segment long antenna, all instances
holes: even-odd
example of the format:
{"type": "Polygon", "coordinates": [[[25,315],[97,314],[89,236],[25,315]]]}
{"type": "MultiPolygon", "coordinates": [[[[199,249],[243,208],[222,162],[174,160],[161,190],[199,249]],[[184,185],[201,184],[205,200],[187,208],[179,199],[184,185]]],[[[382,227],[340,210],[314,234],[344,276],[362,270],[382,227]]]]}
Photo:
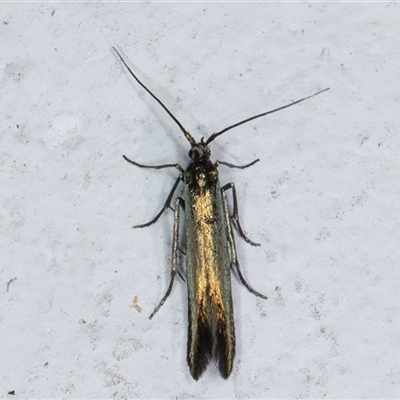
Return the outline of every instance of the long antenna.
{"type": "Polygon", "coordinates": [[[179,127],[183,133],[185,137],[189,142],[192,145],[196,143],[194,139],[190,134],[183,126],[180,122],[158,98],[142,83],[127,64],[121,55],[114,46],[113,48],[114,50],[117,54],[127,69],[136,81],[155,99],[167,113],[175,122],[179,127]]]}
{"type": "Polygon", "coordinates": [[[304,101],[316,96],[330,89],[331,88],[327,88],[325,89],[320,91],[314,94],[298,100],[291,103],[272,110],[266,112],[246,119],[241,121],[226,128],[218,132],[211,135],[206,142],[207,145],[221,135],[229,130],[253,120],[264,116],[281,110],[287,108],[304,101]]]}

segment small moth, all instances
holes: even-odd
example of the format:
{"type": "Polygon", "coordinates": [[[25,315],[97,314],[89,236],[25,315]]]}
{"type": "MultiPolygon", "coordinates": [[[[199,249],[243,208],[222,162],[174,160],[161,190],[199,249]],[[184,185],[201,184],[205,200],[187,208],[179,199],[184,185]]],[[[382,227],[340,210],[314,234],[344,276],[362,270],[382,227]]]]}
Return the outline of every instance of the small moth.
{"type": "Polygon", "coordinates": [[[124,156],[125,161],[141,168],[161,169],[166,168],[176,168],[180,173],[173,186],[161,211],[150,222],[134,227],[143,228],[154,224],[171,205],[174,194],[180,182],[184,184],[184,198],[179,197],[175,199],[171,273],[169,286],[165,295],[150,316],[150,320],[154,316],[169,296],[177,273],[183,278],[178,269],[179,235],[179,224],[182,209],[185,214],[185,241],[186,277],[188,292],[188,337],[187,360],[192,377],[197,381],[206,369],[211,359],[217,364],[222,377],[227,379],[232,372],[235,353],[235,332],[231,288],[231,269],[235,268],[242,284],[254,295],[263,299],[268,298],[254,290],[246,281],[240,269],[233,232],[233,224],[245,241],[254,246],[259,246],[246,236],[240,224],[236,191],[234,183],[228,183],[220,188],[218,168],[219,165],[242,169],[252,166],[258,159],[244,166],[239,166],[221,161],[211,161],[209,144],[224,133],[247,122],[295,105],[328,90],[328,88],[291,103],[241,121],[211,135],[206,141],[203,137],[198,143],[169,110],[136,76],[118,51],[113,48],[128,71],[144,90],[152,96],[176,123],[191,146],[188,154],[190,161],[186,169],[177,164],[169,164],[153,166],[140,164],[124,156]],[[226,194],[230,188],[233,196],[233,214],[229,213],[226,194]]]}

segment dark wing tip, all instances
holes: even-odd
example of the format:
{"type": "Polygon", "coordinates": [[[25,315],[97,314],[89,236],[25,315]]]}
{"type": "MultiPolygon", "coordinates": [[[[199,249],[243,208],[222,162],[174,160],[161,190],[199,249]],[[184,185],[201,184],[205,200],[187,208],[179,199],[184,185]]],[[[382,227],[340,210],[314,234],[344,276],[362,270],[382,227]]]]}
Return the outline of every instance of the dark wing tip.
{"type": "Polygon", "coordinates": [[[224,379],[228,379],[232,372],[233,367],[233,363],[235,355],[235,343],[234,324],[228,324],[227,326],[226,322],[219,321],[217,322],[216,339],[214,353],[214,359],[218,366],[221,375],[224,379]]]}
{"type": "Polygon", "coordinates": [[[212,356],[212,333],[208,325],[199,319],[193,325],[189,318],[189,326],[188,349],[187,360],[192,377],[196,380],[198,380],[207,368],[212,356]]]}
{"type": "Polygon", "coordinates": [[[203,366],[195,365],[194,366],[190,366],[190,372],[192,377],[193,377],[197,382],[207,368],[207,365],[203,366]]]}
{"type": "Polygon", "coordinates": [[[189,324],[188,345],[187,360],[192,377],[197,380],[201,377],[212,359],[217,365],[221,375],[224,379],[228,379],[232,372],[235,353],[235,332],[232,312],[224,313],[221,311],[222,307],[212,302],[206,310],[200,309],[195,313],[191,314],[191,309],[189,304],[189,324]]]}

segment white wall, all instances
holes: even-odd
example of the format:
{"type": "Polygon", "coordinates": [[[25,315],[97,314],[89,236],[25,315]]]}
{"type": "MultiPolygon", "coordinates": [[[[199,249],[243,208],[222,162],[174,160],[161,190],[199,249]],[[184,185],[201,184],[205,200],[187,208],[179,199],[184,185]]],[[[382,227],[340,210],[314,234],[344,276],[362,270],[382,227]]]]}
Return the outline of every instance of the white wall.
{"type": "Polygon", "coordinates": [[[210,3],[0,3],[0,125],[0,218],[0,360],[0,396],[12,398],[322,398],[394,398],[400,396],[399,247],[400,146],[399,115],[400,3],[210,3]],[[141,170],[123,161],[122,154],[144,164],[187,163],[188,142],[166,113],[132,80],[111,49],[115,44],[132,68],[198,139],[238,121],[328,87],[332,90],[301,104],[228,132],[212,144],[213,158],[239,164],[261,158],[261,162],[245,171],[220,168],[221,183],[236,182],[242,223],[251,238],[263,245],[254,249],[237,237],[238,250],[244,274],[253,286],[270,297],[267,301],[255,298],[233,277],[233,285],[237,336],[237,353],[233,375],[225,382],[212,365],[198,383],[192,380],[186,362],[187,321],[186,286],[178,279],[169,300],[151,322],[148,317],[168,286],[173,213],[168,211],[154,227],[133,231],[132,225],[149,221],[160,209],[178,173],[174,170],[141,170]],[[142,313],[131,307],[135,295],[142,313]]]}

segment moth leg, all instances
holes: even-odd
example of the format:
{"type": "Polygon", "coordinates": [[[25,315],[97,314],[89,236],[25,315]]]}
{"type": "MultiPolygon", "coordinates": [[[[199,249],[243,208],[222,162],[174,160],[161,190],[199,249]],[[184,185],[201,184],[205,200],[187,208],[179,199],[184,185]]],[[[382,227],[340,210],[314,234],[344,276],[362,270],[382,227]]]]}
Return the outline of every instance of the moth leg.
{"type": "MultiPolygon", "coordinates": [[[[185,202],[183,198],[179,197],[177,199],[179,203],[179,204],[183,211],[185,211],[185,202]]],[[[179,270],[179,268],[177,272],[181,279],[185,282],[185,279],[179,270]]],[[[185,257],[186,253],[186,252],[179,247],[178,246],[178,251],[184,255],[185,257]]]]}
{"type": "Polygon", "coordinates": [[[167,199],[163,207],[159,213],[158,213],[154,219],[147,223],[139,225],[133,226],[133,228],[143,228],[151,225],[155,223],[163,213],[166,209],[171,208],[170,205],[172,198],[177,187],[180,181],[183,181],[183,176],[181,173],[175,182],[167,199]]]}
{"type": "Polygon", "coordinates": [[[131,160],[124,155],[123,154],[123,158],[128,162],[132,164],[141,168],[158,169],[171,168],[173,167],[177,169],[182,173],[184,173],[184,169],[178,164],[168,164],[152,166],[144,165],[138,163],[132,160],[131,160]]]}
{"type": "Polygon", "coordinates": [[[233,168],[244,169],[253,165],[259,161],[261,160],[257,159],[252,162],[248,164],[241,166],[236,165],[222,161],[217,160],[215,163],[216,168],[217,167],[220,165],[224,165],[230,167],[228,168],[233,168]]]}
{"type": "Polygon", "coordinates": [[[232,189],[233,197],[233,214],[231,217],[235,222],[235,226],[236,226],[240,234],[244,240],[253,246],[260,246],[260,244],[252,241],[246,236],[242,228],[239,219],[239,217],[237,199],[236,191],[234,183],[230,183],[226,185],[224,185],[221,189],[222,193],[224,194],[228,189],[232,189]]]}
{"type": "Polygon", "coordinates": [[[172,258],[171,269],[170,282],[167,290],[164,296],[158,305],[154,310],[148,319],[152,319],[153,317],[158,311],[165,302],[171,292],[173,286],[174,280],[176,273],[180,274],[179,273],[178,268],[178,254],[179,232],[179,216],[180,218],[179,198],[177,198],[175,202],[174,217],[173,239],[172,250],[172,258]]]}
{"type": "Polygon", "coordinates": [[[233,233],[228,207],[225,191],[222,191],[222,199],[227,229],[227,236],[231,251],[231,269],[233,265],[235,265],[239,278],[241,282],[251,293],[260,298],[267,299],[268,297],[256,291],[247,283],[242,274],[239,263],[237,255],[236,246],[233,233]]]}

